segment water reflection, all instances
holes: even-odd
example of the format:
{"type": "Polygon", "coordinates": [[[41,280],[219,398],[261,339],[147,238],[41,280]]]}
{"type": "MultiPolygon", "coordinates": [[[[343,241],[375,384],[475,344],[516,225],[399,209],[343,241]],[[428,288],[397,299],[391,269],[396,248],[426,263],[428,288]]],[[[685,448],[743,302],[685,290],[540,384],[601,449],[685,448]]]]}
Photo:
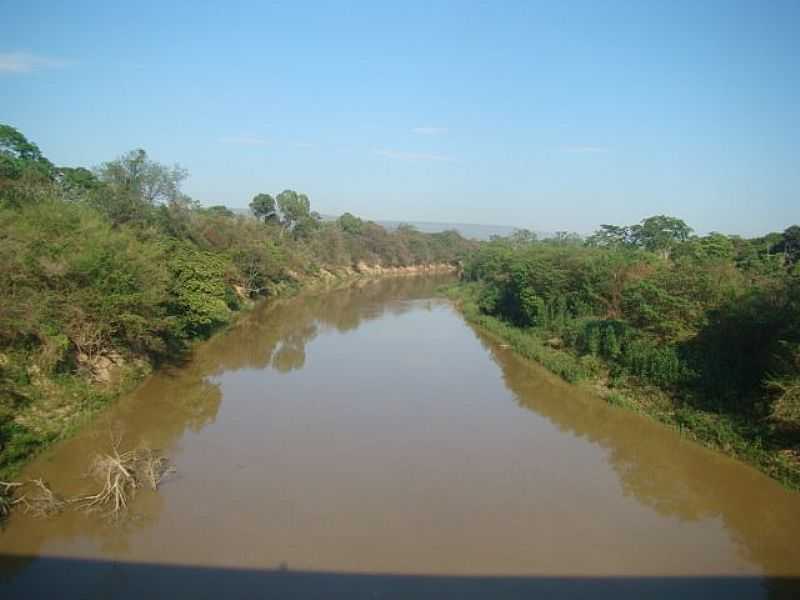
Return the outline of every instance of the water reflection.
{"type": "MultiPolygon", "coordinates": [[[[186,431],[199,432],[216,421],[223,398],[219,375],[244,369],[274,369],[282,374],[301,369],[305,365],[306,346],[323,331],[330,330],[345,334],[358,328],[363,322],[380,318],[388,311],[397,316],[411,310],[415,299],[432,297],[435,289],[453,278],[446,275],[421,278],[400,278],[377,281],[364,280],[339,290],[305,294],[300,297],[260,304],[227,331],[198,346],[181,366],[167,366],[149,378],[131,394],[98,418],[77,436],[59,444],[32,463],[26,471],[25,477],[40,477],[67,497],[88,493],[93,486],[85,476],[89,460],[96,452],[109,452],[111,432],[122,430],[124,448],[141,444],[174,453],[186,431]]],[[[0,553],[12,551],[35,556],[50,546],[91,542],[95,552],[111,556],[127,555],[130,536],[160,522],[165,500],[161,494],[142,491],[137,495],[135,514],[121,526],[107,523],[97,518],[69,512],[54,520],[40,520],[18,512],[0,536],[0,553]]],[[[24,567],[25,561],[14,561],[13,571],[24,567]]]]}
{"type": "Polygon", "coordinates": [[[502,370],[504,381],[521,405],[548,419],[563,431],[588,440],[607,450],[609,462],[618,476],[623,492],[662,515],[675,517],[688,522],[720,518],[747,558],[763,566],[767,572],[788,574],[796,572],[800,566],[800,551],[797,544],[800,498],[758,472],[717,453],[706,450],[667,429],[629,412],[611,407],[594,397],[580,392],[558,380],[538,366],[522,360],[483,332],[475,329],[475,334],[502,370]]]}
{"type": "MultiPolygon", "coordinates": [[[[430,297],[446,278],[388,280],[259,306],[224,334],[198,346],[187,364],[158,373],[82,434],[35,463],[29,472],[68,492],[80,485],[86,457],[106,444],[109,425],[123,421],[128,441],[165,449],[181,464],[179,480],[159,494],[143,493],[136,501],[137,518],[118,531],[77,514],[50,521],[16,518],[0,539],[0,553],[35,556],[40,554],[137,562],[142,560],[213,566],[273,566],[290,556],[290,565],[313,556],[324,569],[374,568],[407,573],[652,573],[668,563],[674,547],[685,550],[697,539],[697,556],[712,555],[723,572],[798,574],[798,499],[756,472],[689,443],[645,419],[612,408],[543,372],[477,331],[478,344],[456,313],[430,297]],[[637,537],[640,532],[675,536],[667,541],[637,537]],[[564,469],[565,464],[585,470],[578,474],[564,469]],[[605,544],[603,548],[585,548],[592,542],[605,544]],[[562,466],[560,453],[572,454],[562,466]]],[[[678,575],[691,559],[683,556],[669,564],[678,575]]]]}
{"type": "Polygon", "coordinates": [[[381,281],[365,280],[335,291],[304,294],[301,298],[294,298],[261,305],[237,323],[228,335],[219,336],[201,348],[194,358],[194,363],[205,375],[214,375],[246,368],[253,369],[273,368],[283,373],[301,369],[305,363],[305,347],[323,331],[332,330],[345,334],[358,328],[363,322],[379,319],[386,313],[401,315],[412,309],[414,300],[430,298],[443,283],[453,280],[446,275],[420,278],[400,277],[381,281]]]}

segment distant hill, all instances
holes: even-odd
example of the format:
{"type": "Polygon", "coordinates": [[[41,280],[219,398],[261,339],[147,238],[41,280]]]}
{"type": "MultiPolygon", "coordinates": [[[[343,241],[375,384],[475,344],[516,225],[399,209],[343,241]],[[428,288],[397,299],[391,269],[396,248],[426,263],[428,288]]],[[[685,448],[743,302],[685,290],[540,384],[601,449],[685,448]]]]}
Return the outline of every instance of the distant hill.
{"type": "MultiPolygon", "coordinates": [[[[435,233],[450,230],[457,230],[463,237],[479,240],[488,240],[492,236],[508,236],[520,228],[511,226],[437,222],[384,220],[374,220],[379,224],[389,230],[396,229],[400,224],[410,225],[425,233],[435,233]]],[[[233,208],[232,211],[238,214],[250,215],[249,209],[233,208]]],[[[553,233],[536,231],[538,238],[551,237],[553,233]]],[[[336,220],[337,216],[329,215],[322,215],[323,220],[328,221],[336,220]]]]}
{"type": "Polygon", "coordinates": [[[429,233],[435,233],[448,230],[457,230],[463,237],[480,240],[488,240],[492,235],[503,236],[508,236],[519,228],[500,225],[488,225],[456,223],[401,221],[393,221],[377,220],[375,222],[390,230],[396,228],[402,224],[410,225],[422,232],[429,233]]]}

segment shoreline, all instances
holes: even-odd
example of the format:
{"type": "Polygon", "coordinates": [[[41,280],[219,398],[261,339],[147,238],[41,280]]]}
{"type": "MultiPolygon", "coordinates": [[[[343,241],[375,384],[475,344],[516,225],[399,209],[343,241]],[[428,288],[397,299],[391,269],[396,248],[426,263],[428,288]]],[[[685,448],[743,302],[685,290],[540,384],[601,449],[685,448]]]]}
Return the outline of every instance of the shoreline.
{"type": "Polygon", "coordinates": [[[800,457],[785,450],[765,446],[754,425],[742,418],[692,407],[664,391],[631,382],[619,387],[610,388],[604,375],[593,373],[595,365],[587,366],[581,358],[566,350],[550,347],[544,339],[490,316],[481,313],[471,299],[467,290],[459,284],[443,291],[466,321],[507,345],[511,350],[526,359],[532,360],[567,382],[583,388],[612,405],[644,415],[661,423],[688,439],[752,466],[792,491],[800,491],[800,457]]]}
{"type": "MultiPolygon", "coordinates": [[[[103,380],[93,379],[90,371],[49,378],[44,376],[34,380],[33,386],[51,396],[20,419],[25,427],[28,422],[48,422],[54,429],[38,432],[38,437],[29,436],[21,440],[12,437],[6,441],[14,443],[14,451],[10,457],[5,457],[0,472],[0,481],[13,480],[33,459],[56,443],[71,437],[126,395],[132,392],[153,374],[170,365],[172,361],[164,361],[157,364],[147,357],[133,356],[111,363],[108,368],[114,373],[103,380]]],[[[360,263],[354,266],[333,268],[320,268],[317,273],[306,275],[290,274],[290,281],[273,286],[266,295],[255,298],[242,298],[241,306],[232,316],[229,322],[218,328],[209,335],[192,339],[180,355],[188,353],[197,345],[208,341],[234,327],[239,320],[260,304],[288,299],[308,291],[330,291],[360,282],[397,277],[415,277],[458,273],[458,265],[447,263],[429,263],[399,267],[389,267],[360,263]]],[[[0,447],[1,453],[6,447],[0,447]]]]}

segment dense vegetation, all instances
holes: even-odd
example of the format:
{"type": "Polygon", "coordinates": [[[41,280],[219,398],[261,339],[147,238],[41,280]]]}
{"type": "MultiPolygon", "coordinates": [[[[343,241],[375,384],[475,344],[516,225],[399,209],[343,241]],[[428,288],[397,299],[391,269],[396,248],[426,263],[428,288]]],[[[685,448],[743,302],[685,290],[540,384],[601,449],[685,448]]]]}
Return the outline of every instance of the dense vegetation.
{"type": "Polygon", "coordinates": [[[203,207],[180,191],[188,172],[153,161],[140,149],[91,169],[57,167],[13,127],[0,125],[0,478],[14,470],[27,456],[65,433],[160,362],[179,358],[192,340],[208,336],[256,298],[290,292],[309,282],[347,277],[365,265],[404,266],[428,263],[463,263],[464,284],[458,292],[467,317],[504,338],[520,352],[539,361],[568,380],[596,382],[609,400],[652,415],[709,444],[748,459],[796,488],[800,482],[800,226],[753,240],[713,233],[699,237],[681,220],[658,215],[633,226],[604,225],[588,239],[564,233],[543,241],[526,231],[478,245],[452,232],[424,234],[403,225],[394,232],[346,213],[333,221],[312,212],[309,197],[291,190],[253,196],[250,215],[237,214],[223,206],[203,207]]]}
{"type": "Polygon", "coordinates": [[[630,227],[606,225],[585,241],[571,235],[540,241],[526,231],[482,245],[465,263],[464,278],[468,282],[460,291],[467,316],[500,335],[521,352],[541,362],[570,381],[585,379],[600,383],[609,400],[646,412],[683,430],[706,443],[751,460],[770,473],[797,488],[800,481],[800,226],[752,240],[716,233],[696,237],[682,220],[658,215],[630,227]]]}
{"type": "Polygon", "coordinates": [[[57,167],[44,157],[39,148],[11,126],[0,125],[0,479],[41,446],[60,436],[92,410],[99,407],[158,362],[178,357],[192,339],[206,336],[230,321],[235,312],[253,299],[296,289],[309,280],[352,276],[352,266],[367,265],[401,266],[458,261],[474,245],[453,231],[427,235],[405,226],[393,232],[349,214],[327,222],[312,210],[307,196],[287,189],[276,196],[257,194],[250,205],[254,216],[238,215],[223,206],[203,207],[180,191],[188,172],[177,166],[168,167],[153,161],[140,149],[92,169],[57,167]]]}

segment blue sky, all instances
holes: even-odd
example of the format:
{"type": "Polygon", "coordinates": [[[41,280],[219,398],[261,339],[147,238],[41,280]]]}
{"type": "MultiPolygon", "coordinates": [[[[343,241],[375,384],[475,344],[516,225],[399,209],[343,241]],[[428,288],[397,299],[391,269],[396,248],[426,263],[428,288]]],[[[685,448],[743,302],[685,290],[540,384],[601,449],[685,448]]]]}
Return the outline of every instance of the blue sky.
{"type": "Polygon", "coordinates": [[[0,120],[19,128],[59,165],[94,165],[141,146],[160,162],[181,164],[192,173],[185,190],[204,203],[244,207],[255,193],[293,188],[308,193],[315,209],[327,215],[349,211],[368,218],[506,224],[535,229],[589,232],[602,223],[627,224],[661,212],[680,217],[701,232],[715,230],[752,236],[800,222],[800,2],[419,2],[224,3],[0,2],[0,120]]]}

